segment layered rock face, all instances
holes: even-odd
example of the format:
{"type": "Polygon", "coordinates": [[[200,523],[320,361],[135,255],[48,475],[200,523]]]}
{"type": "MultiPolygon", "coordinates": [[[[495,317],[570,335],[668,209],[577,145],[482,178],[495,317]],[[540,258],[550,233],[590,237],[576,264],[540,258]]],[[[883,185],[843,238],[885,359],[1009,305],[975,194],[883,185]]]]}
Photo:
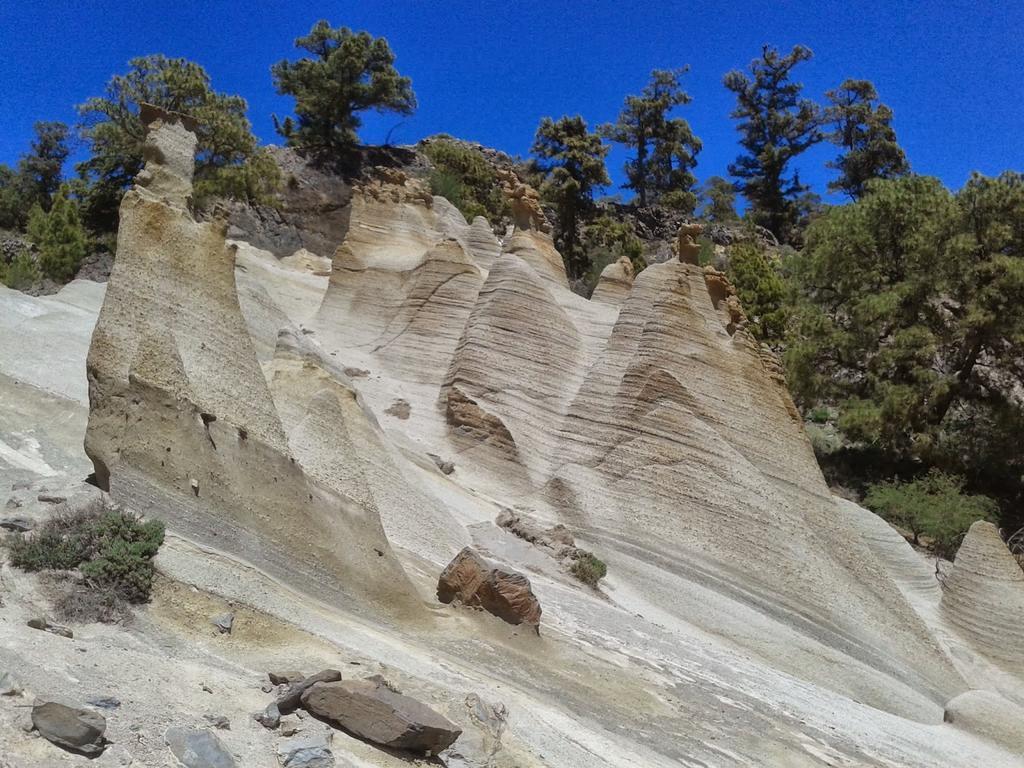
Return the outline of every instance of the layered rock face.
{"type": "MultiPolygon", "coordinates": [[[[234,573],[223,559],[252,563],[245,585],[211,588],[259,602],[277,590],[293,602],[265,601],[271,611],[406,675],[438,708],[437,732],[415,747],[437,751],[455,734],[467,765],[818,765],[938,765],[951,744],[980,764],[1004,747],[962,735],[991,703],[956,698],[979,681],[1013,700],[1013,657],[998,657],[994,644],[1020,648],[1011,617],[992,597],[1014,579],[979,555],[979,529],[966,542],[943,602],[925,563],[876,517],[830,496],[774,359],[746,331],[743,311],[724,274],[695,264],[696,229],[683,230],[673,258],[635,274],[627,261],[608,266],[591,301],[572,293],[534,191],[506,178],[517,227],[501,239],[401,172],[382,170],[353,189],[345,236],[330,262],[304,249],[283,258],[226,239],[222,225],[195,222],[188,209],[194,138],[184,118],[151,112],[148,168],[123,203],[117,258],[88,359],[90,414],[86,445],[100,484],[134,510],[166,519],[179,558],[194,541],[213,574],[234,573]],[[584,587],[551,555],[578,544],[608,565],[598,588],[584,587]],[[509,723],[468,702],[477,692],[508,704],[509,723]],[[1000,665],[999,677],[973,655],[965,663],[963,636],[1000,665]],[[482,606],[518,627],[449,604],[482,606]],[[486,751],[472,745],[486,720],[486,751]],[[959,727],[941,724],[946,702],[959,727]]],[[[305,702],[375,744],[406,745],[412,718],[386,685],[344,682],[333,672],[292,683],[275,703],[278,716],[305,702]]],[[[284,669],[302,660],[280,657],[284,669]]]]}
{"type": "Polygon", "coordinates": [[[257,357],[236,294],[234,254],[226,245],[223,224],[195,222],[188,209],[196,141],[186,118],[147,109],[142,115],[149,125],[145,169],[121,204],[117,257],[87,359],[90,411],[85,447],[95,466],[97,483],[134,510],[161,517],[181,532],[302,587],[344,599],[372,602],[385,611],[412,610],[416,602],[400,565],[393,556],[378,517],[342,493],[318,471],[306,446],[339,418],[327,395],[308,397],[309,412],[288,415],[299,431],[287,436],[257,357]]]}
{"type": "Polygon", "coordinates": [[[947,578],[941,604],[944,613],[982,652],[1006,666],[1018,669],[1024,662],[1024,574],[991,522],[979,521],[972,525],[957,553],[953,568],[947,578]]]}

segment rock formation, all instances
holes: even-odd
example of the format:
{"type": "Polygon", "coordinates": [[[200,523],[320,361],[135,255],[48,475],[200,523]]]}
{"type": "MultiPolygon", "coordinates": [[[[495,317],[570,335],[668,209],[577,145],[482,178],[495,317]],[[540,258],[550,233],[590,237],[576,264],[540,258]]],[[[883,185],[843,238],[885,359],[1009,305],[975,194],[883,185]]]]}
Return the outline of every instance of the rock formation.
{"type": "MultiPolygon", "coordinates": [[[[391,552],[378,517],[304,470],[302,456],[310,430],[287,436],[242,316],[235,287],[233,250],[226,248],[223,223],[194,221],[189,206],[196,140],[185,118],[147,108],[146,168],[121,203],[117,257],[87,359],[91,411],[85,444],[100,486],[125,505],[165,519],[173,528],[305,588],[375,603],[381,611],[411,610],[415,605],[412,589],[391,552]]],[[[313,429],[331,417],[329,411],[299,422],[313,429]]]]}
{"type": "Polygon", "coordinates": [[[953,567],[945,581],[941,605],[945,614],[980,650],[1000,663],[1018,668],[1024,663],[1024,574],[992,523],[979,520],[971,526],[957,553],[953,567]]]}
{"type": "Polygon", "coordinates": [[[1010,722],[1021,703],[1018,575],[990,528],[974,527],[941,597],[928,564],[878,517],[829,495],[775,358],[756,343],[726,275],[697,263],[699,229],[684,227],[673,256],[635,275],[626,261],[607,266],[591,301],[571,292],[535,191],[505,174],[516,226],[499,239],[481,217],[471,222],[414,176],[387,167],[313,201],[303,215],[331,218],[307,237],[247,232],[248,223],[197,222],[190,212],[193,136],[188,119],[148,109],[147,168],[123,202],[118,253],[101,312],[102,285],[76,284],[45,300],[0,289],[0,404],[0,479],[12,484],[10,525],[33,527],[54,513],[42,497],[73,499],[88,468],[79,454],[83,432],[98,482],[127,508],[167,522],[153,598],[127,636],[111,627],[75,627],[74,641],[27,627],[45,602],[33,577],[5,567],[0,659],[0,757],[27,766],[54,764],[58,748],[17,728],[16,690],[122,700],[103,761],[166,766],[191,749],[228,764],[392,764],[377,744],[437,750],[463,732],[442,760],[466,766],[716,765],[1017,766],[1020,754],[1010,722]],[[573,553],[590,550],[608,565],[605,591],[588,590],[566,572],[573,553]],[[321,739],[309,730],[325,724],[292,713],[304,700],[363,739],[321,739]],[[552,628],[541,637],[438,604],[443,600],[476,605],[516,623],[552,628]],[[332,667],[381,674],[355,683],[331,668],[309,678],[287,670],[332,667]],[[206,717],[237,724],[212,738],[189,727],[206,717]],[[281,683],[262,698],[253,683],[268,668],[281,683]],[[231,634],[217,634],[209,622],[221,613],[235,616],[231,634]],[[407,703],[384,678],[431,707],[429,715],[407,703]],[[87,363],[89,410],[73,378],[87,363]],[[99,310],[87,361],[83,342],[99,310]]]}

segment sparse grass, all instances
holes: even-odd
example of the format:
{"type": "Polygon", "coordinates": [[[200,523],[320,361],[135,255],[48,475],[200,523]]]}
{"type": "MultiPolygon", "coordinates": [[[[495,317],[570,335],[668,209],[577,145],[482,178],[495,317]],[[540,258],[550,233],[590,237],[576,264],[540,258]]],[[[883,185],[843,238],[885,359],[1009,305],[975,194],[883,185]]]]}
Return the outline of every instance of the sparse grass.
{"type": "Polygon", "coordinates": [[[579,549],[570,567],[570,572],[583,583],[596,588],[600,580],[607,575],[607,567],[604,562],[591,553],[584,550],[579,549]]]}
{"type": "Polygon", "coordinates": [[[9,537],[8,544],[11,565],[32,572],[56,572],[64,575],[62,587],[55,598],[55,609],[63,618],[81,621],[112,621],[122,614],[125,604],[148,601],[154,573],[152,561],[164,539],[164,525],[159,521],[143,521],[136,516],[99,501],[80,510],[58,513],[32,534],[17,534],[9,537]]]}

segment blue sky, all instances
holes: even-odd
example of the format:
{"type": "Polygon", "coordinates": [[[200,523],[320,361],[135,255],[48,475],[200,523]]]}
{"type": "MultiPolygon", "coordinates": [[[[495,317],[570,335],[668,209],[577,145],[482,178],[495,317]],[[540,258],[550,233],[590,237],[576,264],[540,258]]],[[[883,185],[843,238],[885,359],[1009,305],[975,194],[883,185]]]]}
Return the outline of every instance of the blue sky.
{"type": "MultiPolygon", "coordinates": [[[[73,105],[101,92],[111,73],[124,71],[130,57],[157,52],[196,59],[210,72],[215,89],[245,96],[256,134],[267,143],[276,141],[270,114],[288,114],[291,100],[274,94],[268,69],[276,60],[297,55],[292,42],[320,18],[387,37],[396,53],[399,70],[411,77],[421,106],[413,118],[367,116],[364,141],[381,142],[390,129],[394,143],[407,143],[441,131],[525,155],[540,117],[580,113],[592,126],[614,118],[625,95],[642,87],[651,69],[691,65],[685,84],[694,102],[680,111],[705,143],[696,173],[700,179],[725,172],[739,151],[731,110],[734,98],[720,83],[726,70],[745,67],[766,42],[787,50],[798,42],[812,47],[816,58],[797,70],[809,96],[819,99],[846,77],[869,78],[895,113],[895,127],[915,170],[958,188],[974,169],[991,175],[1006,169],[1024,170],[1024,2],[934,2],[801,0],[786,2],[584,2],[354,1],[345,2],[184,0],[169,1],[39,0],[29,3],[0,0],[0,162],[12,163],[27,146],[35,119],[75,120],[73,105]]],[[[830,176],[824,165],[835,149],[822,145],[800,159],[801,178],[821,192],[830,176]]],[[[617,149],[608,160],[613,179],[620,183],[624,153],[617,149]]]]}

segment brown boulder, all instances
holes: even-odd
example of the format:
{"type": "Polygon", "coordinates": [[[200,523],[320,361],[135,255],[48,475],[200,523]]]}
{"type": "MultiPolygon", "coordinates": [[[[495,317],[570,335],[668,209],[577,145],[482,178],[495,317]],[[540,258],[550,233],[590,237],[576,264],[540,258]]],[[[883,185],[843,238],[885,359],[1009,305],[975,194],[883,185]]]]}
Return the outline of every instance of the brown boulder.
{"type": "Polygon", "coordinates": [[[437,592],[438,599],[444,603],[451,603],[457,600],[467,606],[480,607],[507,622],[516,625],[524,623],[538,628],[542,610],[527,577],[520,573],[493,567],[471,548],[466,547],[456,555],[439,577],[437,592]]]}
{"type": "Polygon", "coordinates": [[[440,602],[448,604],[458,600],[465,604],[470,605],[480,586],[486,578],[490,568],[489,564],[470,547],[464,547],[455,557],[442,572],[439,578],[437,590],[437,596],[440,602]]]}
{"type": "Polygon", "coordinates": [[[478,590],[476,596],[479,605],[489,612],[509,623],[515,625],[523,623],[536,627],[540,624],[541,608],[539,602],[533,593],[529,579],[521,573],[507,571],[495,568],[490,571],[478,590]]]}
{"type": "Polygon", "coordinates": [[[451,745],[462,733],[461,729],[442,715],[413,698],[397,693],[378,681],[363,680],[315,684],[302,694],[302,706],[312,714],[335,723],[348,732],[379,745],[392,748],[436,755],[451,745]]]}

